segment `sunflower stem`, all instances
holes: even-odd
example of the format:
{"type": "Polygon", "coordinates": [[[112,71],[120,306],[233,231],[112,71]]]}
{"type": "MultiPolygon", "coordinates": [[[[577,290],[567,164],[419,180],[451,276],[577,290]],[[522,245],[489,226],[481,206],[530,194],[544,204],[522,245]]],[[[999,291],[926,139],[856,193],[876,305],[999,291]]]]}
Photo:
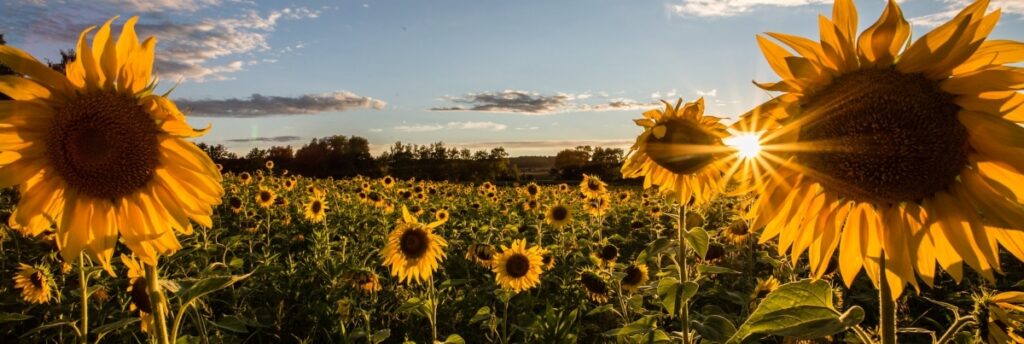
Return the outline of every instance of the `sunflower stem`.
{"type": "Polygon", "coordinates": [[[164,300],[164,296],[160,288],[157,267],[149,264],[144,264],[145,274],[147,286],[147,291],[149,295],[153,316],[154,327],[156,339],[159,344],[170,344],[166,320],[166,308],[164,300]]]}
{"type": "Polygon", "coordinates": [[[957,333],[958,333],[966,326],[976,323],[975,317],[972,315],[963,317],[959,317],[956,321],[943,335],[936,343],[939,344],[945,344],[951,342],[957,333]]]}
{"type": "Polygon", "coordinates": [[[881,344],[897,344],[896,325],[896,308],[891,289],[888,283],[886,273],[886,261],[885,254],[883,251],[880,261],[879,271],[880,273],[879,282],[880,286],[879,290],[880,330],[881,344]]]}
{"type": "MultiPolygon", "coordinates": [[[[678,269],[680,277],[680,283],[685,284],[688,280],[688,265],[686,255],[687,245],[684,237],[687,209],[685,205],[681,202],[679,205],[679,214],[677,228],[677,233],[678,249],[677,253],[678,259],[678,269]]],[[[689,308],[688,299],[681,302],[680,318],[681,322],[683,344],[690,344],[689,318],[688,315],[689,308]]]]}
{"type": "Polygon", "coordinates": [[[80,343],[88,343],[88,280],[85,268],[85,256],[83,252],[80,252],[79,263],[79,279],[81,290],[81,324],[79,340],[80,343]]]}
{"type": "Polygon", "coordinates": [[[431,343],[437,340],[437,329],[436,325],[437,309],[437,301],[436,292],[432,276],[428,279],[429,291],[429,295],[430,313],[428,316],[431,327],[432,335],[431,343]]]}

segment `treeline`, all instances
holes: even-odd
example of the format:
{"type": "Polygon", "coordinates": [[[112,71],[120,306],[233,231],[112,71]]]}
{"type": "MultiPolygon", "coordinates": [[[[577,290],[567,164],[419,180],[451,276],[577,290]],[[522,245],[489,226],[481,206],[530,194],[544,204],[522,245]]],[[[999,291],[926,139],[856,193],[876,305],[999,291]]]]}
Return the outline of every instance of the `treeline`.
{"type": "Polygon", "coordinates": [[[239,172],[265,169],[266,161],[273,161],[275,171],[287,170],[293,174],[321,178],[345,178],[359,175],[373,177],[388,175],[404,179],[413,178],[431,180],[466,181],[505,181],[510,182],[530,180],[580,180],[583,173],[599,175],[605,180],[614,181],[621,179],[618,170],[622,163],[623,151],[619,149],[583,146],[564,150],[557,155],[547,175],[523,174],[503,147],[473,151],[463,148],[448,147],[441,142],[424,145],[396,143],[375,158],[371,153],[368,140],[358,136],[335,135],[330,137],[316,138],[295,150],[292,146],[273,146],[265,149],[254,148],[243,156],[236,155],[220,144],[213,145],[202,143],[197,144],[217,163],[222,165],[225,172],[239,172]]]}

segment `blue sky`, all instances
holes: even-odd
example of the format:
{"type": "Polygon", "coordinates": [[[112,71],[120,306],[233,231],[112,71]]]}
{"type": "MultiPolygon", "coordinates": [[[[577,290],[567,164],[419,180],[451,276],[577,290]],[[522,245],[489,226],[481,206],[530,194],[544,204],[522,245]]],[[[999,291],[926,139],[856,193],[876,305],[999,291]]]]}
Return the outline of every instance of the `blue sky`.
{"type": "MultiPolygon", "coordinates": [[[[831,0],[688,0],[366,1],[100,0],[96,1],[14,0],[0,4],[0,29],[10,42],[41,58],[56,59],[58,49],[73,47],[79,31],[115,15],[141,15],[139,34],[159,37],[157,67],[165,89],[182,80],[172,96],[184,107],[191,108],[190,122],[196,126],[214,125],[212,132],[199,141],[224,144],[237,152],[273,145],[301,146],[312,138],[336,134],[366,136],[377,153],[397,141],[416,143],[440,142],[476,150],[502,145],[513,155],[553,154],[563,148],[582,144],[627,147],[640,131],[631,120],[660,99],[705,97],[709,114],[732,119],[770,96],[752,85],[750,80],[775,81],[757,46],[754,36],[767,30],[817,38],[817,13],[831,14],[831,0]]],[[[901,3],[917,37],[964,5],[967,0],[906,0],[901,3]]],[[[1024,0],[993,0],[992,8],[1002,7],[1004,15],[992,38],[1024,39],[1024,0]]],[[[858,0],[862,30],[880,16],[883,0],[858,0]]]]}

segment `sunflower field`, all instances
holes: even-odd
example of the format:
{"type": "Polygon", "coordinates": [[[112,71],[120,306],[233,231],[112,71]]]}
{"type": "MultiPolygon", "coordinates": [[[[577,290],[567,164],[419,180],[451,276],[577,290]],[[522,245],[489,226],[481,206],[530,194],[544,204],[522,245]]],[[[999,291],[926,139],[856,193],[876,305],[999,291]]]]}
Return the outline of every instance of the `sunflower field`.
{"type": "Polygon", "coordinates": [[[257,170],[227,172],[192,141],[213,129],[193,129],[168,93],[157,93],[153,67],[156,39],[136,37],[134,16],[115,33],[114,18],[80,33],[76,56],[60,72],[15,47],[0,45],[0,64],[13,71],[0,80],[0,215],[0,268],[11,276],[0,284],[0,330],[6,342],[57,343],[710,343],[1024,343],[1024,126],[1024,43],[987,38],[1002,12],[988,10],[988,0],[973,1],[947,22],[914,40],[898,3],[890,0],[877,22],[858,32],[857,9],[851,0],[835,0],[832,17],[820,16],[820,41],[778,33],[758,37],[758,44],[780,81],[755,85],[776,95],[730,124],[706,113],[704,100],[667,102],[634,120],[638,134],[618,172],[635,182],[608,183],[585,173],[580,180],[537,182],[488,181],[476,183],[391,177],[311,178],[289,173],[269,160],[257,170]]]}

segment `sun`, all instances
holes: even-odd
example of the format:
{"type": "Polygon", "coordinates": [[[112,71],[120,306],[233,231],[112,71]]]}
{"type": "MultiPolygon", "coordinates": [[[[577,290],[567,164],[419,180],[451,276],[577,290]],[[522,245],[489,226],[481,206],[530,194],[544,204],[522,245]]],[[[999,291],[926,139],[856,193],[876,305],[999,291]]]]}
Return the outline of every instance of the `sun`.
{"type": "Polygon", "coordinates": [[[736,132],[731,136],[723,139],[724,144],[737,150],[738,156],[742,159],[749,159],[758,157],[762,150],[760,141],[761,133],[751,132],[736,132]]]}

